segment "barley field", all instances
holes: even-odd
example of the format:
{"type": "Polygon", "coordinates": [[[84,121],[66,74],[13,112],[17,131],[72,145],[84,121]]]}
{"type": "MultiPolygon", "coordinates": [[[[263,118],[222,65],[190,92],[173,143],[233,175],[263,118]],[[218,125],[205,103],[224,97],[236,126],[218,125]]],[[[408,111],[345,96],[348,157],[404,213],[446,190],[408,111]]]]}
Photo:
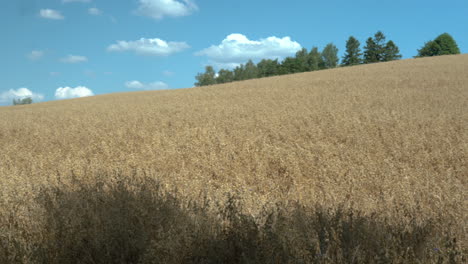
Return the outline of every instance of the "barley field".
{"type": "Polygon", "coordinates": [[[466,263],[468,243],[468,54],[406,60],[274,77],[189,89],[120,93],[18,106],[0,107],[0,263],[466,263]]]}

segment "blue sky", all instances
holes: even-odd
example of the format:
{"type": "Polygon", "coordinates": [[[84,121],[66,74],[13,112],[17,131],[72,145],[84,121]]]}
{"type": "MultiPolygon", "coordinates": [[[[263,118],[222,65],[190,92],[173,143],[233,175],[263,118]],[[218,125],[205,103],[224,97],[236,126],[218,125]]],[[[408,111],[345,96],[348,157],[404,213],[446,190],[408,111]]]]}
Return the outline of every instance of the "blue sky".
{"type": "Polygon", "coordinates": [[[363,48],[366,39],[379,30],[398,45],[404,58],[411,58],[424,43],[447,31],[454,37],[463,53],[468,52],[468,0],[448,0],[444,1],[426,0],[290,0],[286,1],[258,0],[217,1],[199,0],[3,0],[0,9],[0,30],[2,37],[0,55],[1,82],[0,87],[0,105],[9,105],[14,98],[32,96],[35,101],[46,101],[109,93],[142,90],[183,88],[192,87],[197,73],[204,71],[204,66],[209,64],[217,67],[232,67],[251,58],[257,61],[262,58],[282,58],[293,55],[299,48],[317,46],[321,49],[328,43],[333,42],[339,49],[340,56],[343,55],[347,38],[352,35],[359,39],[363,48]]]}

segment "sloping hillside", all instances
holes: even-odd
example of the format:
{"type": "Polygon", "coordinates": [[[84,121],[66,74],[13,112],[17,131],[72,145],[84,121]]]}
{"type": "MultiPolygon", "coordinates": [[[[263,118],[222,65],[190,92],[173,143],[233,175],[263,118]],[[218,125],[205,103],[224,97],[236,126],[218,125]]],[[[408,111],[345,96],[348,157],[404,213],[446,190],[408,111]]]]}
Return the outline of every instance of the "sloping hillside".
{"type": "Polygon", "coordinates": [[[14,215],[25,230],[39,228],[42,211],[37,196],[42,188],[51,187],[74,190],[76,181],[87,184],[119,182],[112,175],[158,179],[163,190],[175,195],[182,201],[226,201],[228,193],[236,194],[243,206],[242,212],[257,217],[265,205],[297,203],[305,207],[351,208],[365,215],[375,215],[402,226],[429,221],[442,236],[456,237],[460,248],[467,242],[464,226],[467,222],[468,154],[468,54],[407,60],[259,79],[198,88],[111,94],[91,97],[0,108],[0,212],[6,216],[0,219],[0,229],[9,225],[8,214],[14,215]]]}

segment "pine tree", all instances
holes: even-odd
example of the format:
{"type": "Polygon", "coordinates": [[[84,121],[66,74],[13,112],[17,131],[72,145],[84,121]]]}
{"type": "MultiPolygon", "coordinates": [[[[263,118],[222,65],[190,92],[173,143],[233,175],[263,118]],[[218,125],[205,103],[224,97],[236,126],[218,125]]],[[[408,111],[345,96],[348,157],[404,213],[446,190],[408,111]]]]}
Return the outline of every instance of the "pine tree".
{"type": "Polygon", "coordinates": [[[397,60],[401,58],[402,56],[400,53],[399,49],[391,39],[386,45],[383,57],[383,61],[388,61],[397,60]]]}
{"type": "Polygon", "coordinates": [[[324,64],[325,68],[335,68],[338,64],[339,59],[338,56],[338,48],[334,45],[331,43],[330,43],[323,49],[322,53],[322,57],[324,64]]]}
{"type": "Polygon", "coordinates": [[[361,64],[362,62],[362,55],[361,51],[359,47],[360,43],[357,39],[352,36],[350,36],[346,43],[346,52],[343,58],[342,64],[346,66],[361,64]]]}
{"type": "Polygon", "coordinates": [[[374,41],[376,45],[376,53],[377,61],[384,61],[385,51],[386,45],[385,40],[386,42],[386,36],[380,31],[378,31],[374,36],[374,41]]]}
{"type": "Polygon", "coordinates": [[[364,48],[364,63],[374,63],[379,61],[378,50],[378,48],[374,40],[370,37],[369,37],[366,42],[366,46],[364,48]]]}

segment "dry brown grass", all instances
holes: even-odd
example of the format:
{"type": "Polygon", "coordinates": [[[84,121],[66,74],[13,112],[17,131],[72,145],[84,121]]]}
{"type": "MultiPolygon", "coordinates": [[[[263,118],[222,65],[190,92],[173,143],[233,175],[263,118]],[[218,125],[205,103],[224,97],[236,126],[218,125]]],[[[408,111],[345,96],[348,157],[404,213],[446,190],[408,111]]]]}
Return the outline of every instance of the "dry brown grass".
{"type": "MultiPolygon", "coordinates": [[[[345,232],[344,224],[358,211],[366,230],[377,229],[380,222],[383,242],[386,233],[395,230],[396,255],[412,247],[413,257],[428,262],[459,262],[466,261],[468,205],[468,54],[408,60],[268,78],[190,89],[125,93],[0,108],[0,252],[0,259],[19,262],[58,262],[73,259],[93,263],[85,244],[78,255],[67,255],[50,244],[46,249],[37,246],[61,239],[56,230],[75,230],[74,233],[60,233],[70,241],[80,238],[77,234],[86,229],[79,221],[87,221],[83,214],[100,211],[128,199],[131,205],[121,210],[145,220],[148,215],[130,209],[142,204],[142,211],[152,207],[154,197],[148,189],[140,190],[151,179],[157,179],[157,191],[178,201],[148,211],[158,215],[174,207],[182,211],[174,214],[178,228],[193,216],[206,222],[233,203],[228,193],[235,194],[241,206],[235,209],[237,215],[249,218],[236,226],[228,217],[214,225],[186,224],[199,231],[205,244],[224,241],[233,249],[229,241],[253,241],[246,238],[219,238],[223,225],[240,228],[255,226],[266,235],[263,215],[270,210],[288,211],[290,230],[275,229],[274,235],[298,232],[309,238],[316,235],[321,254],[331,262],[356,262],[364,244],[353,245],[351,253],[341,244],[342,258],[333,259],[331,251],[324,248],[323,232],[331,242],[335,231],[309,231],[298,219],[313,219],[318,223],[326,221],[340,230],[364,241],[378,237],[380,233],[345,232]],[[127,175],[140,184],[122,184],[122,175],[127,175]],[[333,224],[333,217],[340,218],[340,210],[345,212],[341,224],[333,224]],[[423,248],[415,248],[420,239],[427,239],[423,248]],[[88,211],[85,207],[103,202],[101,206],[88,211]],[[202,217],[195,205],[204,203],[202,217]],[[114,197],[107,202],[102,192],[114,197]],[[132,199],[130,193],[145,193],[132,199]]],[[[173,251],[157,251],[152,232],[142,232],[150,236],[138,242],[144,244],[145,257],[123,258],[118,262],[150,261],[173,251]]],[[[385,253],[391,262],[406,262],[409,258],[385,253]]],[[[112,222],[101,221],[92,225],[96,232],[112,222]]],[[[290,250],[297,256],[307,256],[298,246],[290,250]]],[[[220,254],[214,247],[208,247],[207,255],[220,254]]],[[[276,262],[299,261],[275,256],[276,262]]],[[[189,244],[188,232],[184,233],[183,246],[189,244]]],[[[182,259],[161,258],[160,261],[178,262],[182,259]]],[[[257,256],[256,262],[274,262],[257,256]]],[[[134,221],[125,219],[121,230],[134,221]]],[[[303,257],[305,262],[326,261],[303,257]]],[[[341,243],[350,243],[354,238],[342,238],[341,243]]],[[[283,240],[283,245],[294,245],[293,240],[283,240]]],[[[151,229],[151,224],[144,223],[140,228],[151,229]]],[[[201,257],[182,260],[200,262],[201,257]]],[[[271,245],[274,239],[261,237],[271,245]]],[[[108,217],[120,220],[113,212],[108,217]]],[[[102,252],[113,251],[95,246],[102,252]]],[[[215,263],[227,259],[211,259],[215,263]]],[[[388,249],[390,244],[378,244],[388,249]]],[[[233,262],[247,262],[244,258],[233,262]]],[[[119,233],[114,230],[104,234],[119,233]]]]}

